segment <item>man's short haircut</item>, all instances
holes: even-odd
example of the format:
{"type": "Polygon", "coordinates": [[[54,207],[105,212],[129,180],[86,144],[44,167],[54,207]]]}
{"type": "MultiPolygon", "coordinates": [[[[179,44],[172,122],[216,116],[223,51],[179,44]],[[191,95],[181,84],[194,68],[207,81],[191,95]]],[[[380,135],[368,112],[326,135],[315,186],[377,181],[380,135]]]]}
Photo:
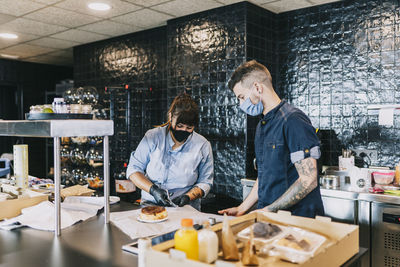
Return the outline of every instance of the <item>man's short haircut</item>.
{"type": "Polygon", "coordinates": [[[245,82],[245,80],[249,80],[251,83],[255,81],[261,82],[268,78],[272,84],[272,78],[270,73],[268,69],[263,65],[259,63],[255,60],[251,60],[251,61],[246,62],[241,65],[235,70],[230,79],[228,83],[228,86],[232,91],[236,84],[241,82],[245,82]],[[251,80],[247,78],[252,78],[251,80]]]}

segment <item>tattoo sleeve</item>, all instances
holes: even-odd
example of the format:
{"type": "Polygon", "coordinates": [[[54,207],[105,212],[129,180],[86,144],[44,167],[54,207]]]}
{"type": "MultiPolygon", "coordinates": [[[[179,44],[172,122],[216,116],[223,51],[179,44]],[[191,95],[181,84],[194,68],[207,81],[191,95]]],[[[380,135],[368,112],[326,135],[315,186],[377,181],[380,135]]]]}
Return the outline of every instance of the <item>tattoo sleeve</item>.
{"type": "Polygon", "coordinates": [[[189,197],[191,201],[195,199],[201,198],[204,194],[204,191],[200,188],[195,186],[195,187],[192,188],[187,194],[189,197]]]}
{"type": "Polygon", "coordinates": [[[286,192],[273,203],[266,208],[271,211],[275,211],[288,208],[296,204],[314,189],[317,185],[317,173],[316,160],[310,157],[300,161],[294,164],[299,175],[299,178],[290,186],[286,192]]]}

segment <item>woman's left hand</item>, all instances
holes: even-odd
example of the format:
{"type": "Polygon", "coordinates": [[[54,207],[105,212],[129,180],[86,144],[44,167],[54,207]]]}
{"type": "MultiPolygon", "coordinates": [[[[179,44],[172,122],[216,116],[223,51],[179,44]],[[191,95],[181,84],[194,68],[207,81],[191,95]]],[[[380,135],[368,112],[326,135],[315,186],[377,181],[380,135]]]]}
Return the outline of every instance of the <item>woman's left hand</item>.
{"type": "Polygon", "coordinates": [[[190,197],[188,195],[184,194],[172,200],[172,202],[179,206],[180,207],[182,207],[190,203],[190,197]]]}

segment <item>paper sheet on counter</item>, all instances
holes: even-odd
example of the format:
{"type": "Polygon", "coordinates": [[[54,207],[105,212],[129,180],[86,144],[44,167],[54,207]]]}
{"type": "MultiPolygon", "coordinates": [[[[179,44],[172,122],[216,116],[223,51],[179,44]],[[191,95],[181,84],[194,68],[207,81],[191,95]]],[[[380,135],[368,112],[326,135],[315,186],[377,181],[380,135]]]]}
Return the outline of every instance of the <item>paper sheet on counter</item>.
{"type": "MultiPolygon", "coordinates": [[[[45,201],[28,208],[22,209],[22,214],[14,218],[0,222],[0,229],[11,230],[23,226],[27,226],[37,230],[54,231],[55,225],[55,210],[54,203],[49,201],[45,201]]],[[[66,228],[80,221],[86,220],[91,217],[95,216],[100,209],[104,206],[104,197],[67,197],[61,205],[61,229],[66,228]]]]}
{"type": "Polygon", "coordinates": [[[141,238],[156,235],[164,234],[175,230],[181,227],[181,219],[186,218],[192,218],[194,223],[201,224],[209,218],[215,218],[217,222],[222,222],[224,216],[199,212],[194,208],[189,205],[185,205],[187,206],[174,208],[172,207],[166,207],[168,214],[168,218],[166,221],[158,223],[143,223],[138,221],[137,218],[141,211],[141,209],[122,212],[112,212],[110,215],[110,221],[132,239],[141,238]]]}

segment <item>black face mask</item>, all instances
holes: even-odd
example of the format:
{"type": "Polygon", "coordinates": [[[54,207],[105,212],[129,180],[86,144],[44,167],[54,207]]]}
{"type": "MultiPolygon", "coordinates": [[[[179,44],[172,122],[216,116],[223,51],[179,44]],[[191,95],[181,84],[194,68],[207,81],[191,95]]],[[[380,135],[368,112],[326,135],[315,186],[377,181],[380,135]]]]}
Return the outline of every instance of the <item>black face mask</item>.
{"type": "Polygon", "coordinates": [[[179,142],[180,142],[180,143],[184,141],[189,137],[191,133],[186,131],[180,130],[176,130],[171,127],[171,130],[173,134],[175,139],[179,142]]]}

